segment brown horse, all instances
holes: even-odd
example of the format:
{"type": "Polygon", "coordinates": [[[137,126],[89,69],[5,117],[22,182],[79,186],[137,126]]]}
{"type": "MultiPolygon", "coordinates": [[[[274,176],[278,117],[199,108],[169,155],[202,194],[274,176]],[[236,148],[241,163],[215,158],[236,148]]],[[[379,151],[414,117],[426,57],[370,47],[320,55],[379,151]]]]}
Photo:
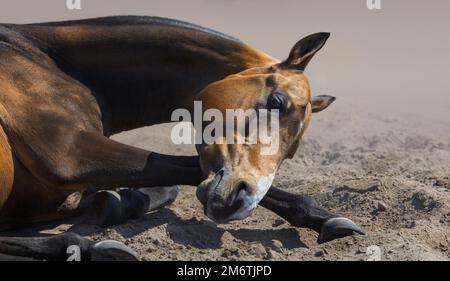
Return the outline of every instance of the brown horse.
{"type": "MultiPolygon", "coordinates": [[[[296,43],[286,60],[279,61],[227,35],[184,22],[152,17],[110,17],[77,21],[23,25],[0,24],[0,226],[4,228],[59,218],[69,215],[60,208],[69,194],[89,188],[112,189],[125,186],[131,188],[85,195],[77,207],[93,215],[95,222],[104,225],[115,224],[171,203],[177,195],[178,184],[198,186],[196,194],[204,206],[206,215],[219,223],[248,217],[258,204],[278,214],[295,226],[312,228],[319,233],[318,243],[362,232],[351,220],[324,211],[309,197],[290,194],[271,186],[273,178],[282,161],[293,156],[314,112],[320,112],[335,100],[329,96],[311,96],[308,80],[303,72],[308,63],[329,37],[328,33],[313,34],[296,43]],[[197,144],[198,156],[169,156],[143,150],[113,141],[108,136],[122,131],[171,121],[171,113],[178,108],[193,110],[193,101],[202,101],[205,109],[215,108],[222,112],[231,109],[262,108],[279,112],[279,148],[277,153],[266,155],[261,154],[262,144],[197,144]]],[[[44,259],[60,259],[65,257],[65,247],[72,244],[80,245],[85,258],[134,258],[133,254],[121,244],[110,242],[95,244],[75,234],[68,233],[48,238],[0,238],[0,253],[44,259]]]]}

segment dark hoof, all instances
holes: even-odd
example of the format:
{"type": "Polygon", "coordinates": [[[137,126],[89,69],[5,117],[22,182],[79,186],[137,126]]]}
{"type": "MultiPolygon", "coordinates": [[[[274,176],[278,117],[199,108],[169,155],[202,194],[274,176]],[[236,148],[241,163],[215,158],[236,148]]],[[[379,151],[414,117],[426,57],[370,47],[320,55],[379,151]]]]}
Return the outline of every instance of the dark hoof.
{"type": "Polygon", "coordinates": [[[88,224],[97,225],[101,227],[106,227],[110,226],[117,225],[124,222],[122,211],[122,204],[120,195],[114,191],[100,191],[93,195],[93,200],[85,214],[84,223],[88,224]]]}
{"type": "Polygon", "coordinates": [[[106,241],[97,242],[90,248],[91,258],[92,261],[138,261],[139,259],[136,253],[131,249],[122,243],[112,240],[104,240],[106,241]]]}
{"type": "Polygon", "coordinates": [[[364,233],[354,222],[349,219],[342,217],[334,217],[336,218],[331,218],[326,221],[322,226],[317,242],[320,244],[328,242],[338,238],[340,238],[352,235],[356,233],[364,235],[364,233]]]}

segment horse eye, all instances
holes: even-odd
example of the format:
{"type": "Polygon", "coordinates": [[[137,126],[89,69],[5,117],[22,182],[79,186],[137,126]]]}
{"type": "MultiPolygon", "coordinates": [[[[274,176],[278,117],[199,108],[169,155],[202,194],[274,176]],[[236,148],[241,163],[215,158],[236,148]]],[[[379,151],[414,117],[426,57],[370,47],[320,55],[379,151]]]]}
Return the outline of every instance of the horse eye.
{"type": "Polygon", "coordinates": [[[273,93],[269,95],[267,102],[267,109],[271,110],[273,109],[277,109],[281,112],[280,113],[285,111],[286,105],[286,98],[280,93],[273,93]]]}

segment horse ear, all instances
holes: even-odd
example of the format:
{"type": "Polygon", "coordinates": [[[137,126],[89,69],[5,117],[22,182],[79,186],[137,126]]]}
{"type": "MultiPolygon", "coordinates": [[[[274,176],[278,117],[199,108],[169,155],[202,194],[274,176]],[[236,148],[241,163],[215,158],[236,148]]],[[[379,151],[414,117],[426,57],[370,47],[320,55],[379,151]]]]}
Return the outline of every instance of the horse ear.
{"type": "Polygon", "coordinates": [[[312,105],[312,112],[315,113],[319,112],[327,108],[330,104],[336,100],[337,99],[333,96],[325,95],[320,95],[316,96],[313,96],[312,99],[311,103],[312,105]]]}
{"type": "Polygon", "coordinates": [[[281,67],[286,68],[290,68],[299,70],[304,71],[307,65],[314,55],[322,48],[329,37],[331,33],[326,33],[316,33],[308,36],[304,38],[297,42],[291,50],[288,58],[280,64],[281,67]]]}

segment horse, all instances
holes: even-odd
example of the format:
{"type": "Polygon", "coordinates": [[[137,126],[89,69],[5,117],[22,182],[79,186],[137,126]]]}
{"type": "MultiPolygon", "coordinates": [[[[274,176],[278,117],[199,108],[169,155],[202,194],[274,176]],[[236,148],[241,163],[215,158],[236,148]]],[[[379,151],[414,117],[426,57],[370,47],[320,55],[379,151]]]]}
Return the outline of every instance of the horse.
{"type": "MultiPolygon", "coordinates": [[[[364,231],[349,219],[326,211],[312,198],[287,192],[272,186],[272,181],[283,160],[293,157],[313,115],[325,109],[336,99],[332,96],[312,95],[305,69],[312,58],[325,44],[331,34],[322,32],[307,36],[296,43],[285,60],[278,60],[228,35],[186,22],[165,18],[141,16],[116,16],[82,20],[28,24],[0,24],[0,228],[7,229],[29,224],[59,219],[84,212],[90,220],[102,226],[117,224],[172,203],[178,193],[178,185],[197,186],[197,197],[203,205],[205,215],[218,223],[244,219],[259,205],[272,211],[294,226],[312,229],[318,233],[318,244],[364,231]],[[262,108],[279,113],[279,144],[277,152],[269,155],[261,154],[264,144],[198,143],[196,147],[198,156],[172,156],[149,151],[120,143],[108,138],[113,134],[145,126],[171,122],[171,112],[182,107],[193,112],[194,101],[201,101],[206,108],[220,110],[262,108]],[[74,207],[67,207],[67,200],[73,193],[82,194],[74,207]]],[[[49,237],[0,237],[0,253],[10,256],[43,259],[65,259],[68,245],[79,245],[83,259],[137,259],[136,254],[122,243],[111,241],[94,242],[69,232],[49,237]]]]}

